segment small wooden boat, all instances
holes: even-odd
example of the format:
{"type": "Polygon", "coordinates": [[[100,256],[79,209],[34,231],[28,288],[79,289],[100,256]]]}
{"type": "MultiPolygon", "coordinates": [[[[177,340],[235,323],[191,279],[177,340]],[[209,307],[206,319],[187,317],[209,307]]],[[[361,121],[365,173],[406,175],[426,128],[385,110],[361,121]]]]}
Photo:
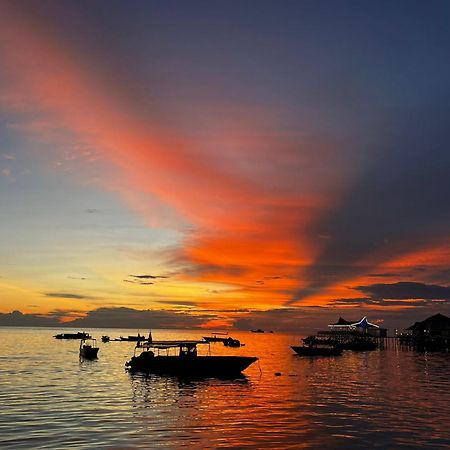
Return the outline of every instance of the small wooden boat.
{"type": "Polygon", "coordinates": [[[79,332],[75,333],[63,333],[52,336],[56,339],[90,339],[91,337],[88,333],[84,332],[79,332]]]}
{"type": "Polygon", "coordinates": [[[82,339],[80,342],[80,358],[87,359],[96,359],[98,354],[99,349],[96,345],[96,340],[94,339],[82,339]]]}
{"type": "Polygon", "coordinates": [[[241,343],[238,339],[234,339],[230,337],[223,341],[224,346],[230,347],[234,347],[236,348],[241,347],[242,344],[241,343]]]}
{"type": "Polygon", "coordinates": [[[209,343],[204,341],[156,341],[142,344],[138,343],[136,347],[134,356],[126,364],[126,368],[133,372],[140,372],[167,375],[174,375],[188,377],[223,377],[238,376],[254,362],[259,358],[254,357],[198,355],[197,352],[197,345],[209,343]]]}
{"type": "Polygon", "coordinates": [[[133,342],[142,342],[147,340],[148,338],[138,333],[138,335],[130,335],[126,337],[120,336],[119,339],[115,339],[116,341],[133,342]]]}
{"type": "Polygon", "coordinates": [[[314,336],[309,336],[309,337],[302,339],[305,345],[299,346],[290,346],[299,356],[337,356],[341,355],[343,350],[341,346],[337,345],[335,342],[328,339],[319,339],[314,336]]]}
{"type": "Polygon", "coordinates": [[[224,336],[228,336],[228,333],[226,332],[216,332],[218,333],[213,333],[213,335],[211,336],[203,336],[203,339],[208,342],[224,342],[229,338],[224,336]]]}

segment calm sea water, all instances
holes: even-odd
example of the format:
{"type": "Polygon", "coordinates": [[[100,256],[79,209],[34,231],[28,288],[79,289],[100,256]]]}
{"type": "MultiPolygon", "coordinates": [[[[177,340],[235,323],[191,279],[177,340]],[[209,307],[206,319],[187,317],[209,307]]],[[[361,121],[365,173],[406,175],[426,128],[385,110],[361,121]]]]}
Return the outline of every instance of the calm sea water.
{"type": "MultiPolygon", "coordinates": [[[[289,346],[299,342],[298,337],[276,334],[232,333],[247,345],[240,349],[227,349],[221,344],[211,345],[213,354],[259,355],[260,361],[247,369],[244,380],[222,380],[184,381],[169,377],[131,375],[124,370],[124,364],[133,353],[133,343],[100,343],[99,360],[80,363],[78,355],[78,341],[57,341],[51,336],[64,330],[22,328],[0,328],[0,448],[78,448],[95,449],[168,448],[318,448],[343,449],[450,448],[450,354],[423,354],[392,348],[382,351],[362,353],[345,352],[342,357],[309,359],[295,356],[289,346]]],[[[202,332],[154,330],[153,339],[201,338],[202,332]]],[[[135,330],[102,330],[87,330],[100,340],[102,334],[113,336],[136,334],[135,330]]]]}

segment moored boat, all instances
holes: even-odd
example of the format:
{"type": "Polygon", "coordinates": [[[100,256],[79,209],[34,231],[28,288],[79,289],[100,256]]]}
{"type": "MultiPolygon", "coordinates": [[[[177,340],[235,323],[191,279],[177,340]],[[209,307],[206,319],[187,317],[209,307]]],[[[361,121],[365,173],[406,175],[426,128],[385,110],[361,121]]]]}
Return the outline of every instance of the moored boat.
{"type": "Polygon", "coordinates": [[[52,336],[56,339],[90,339],[91,337],[88,333],[84,332],[79,332],[75,333],[62,333],[52,336]]]}
{"type": "Polygon", "coordinates": [[[237,348],[245,344],[241,344],[241,342],[237,339],[235,339],[231,337],[229,337],[223,341],[224,346],[237,348]]]}
{"type": "Polygon", "coordinates": [[[218,333],[213,333],[212,336],[203,336],[203,339],[208,342],[226,342],[224,341],[228,339],[228,333],[226,332],[216,332],[218,333]]]}
{"type": "Polygon", "coordinates": [[[80,357],[86,359],[96,359],[98,354],[99,349],[96,345],[96,340],[94,339],[82,339],[80,342],[80,357]]]}
{"type": "Polygon", "coordinates": [[[115,341],[134,342],[142,342],[147,340],[149,339],[142,335],[140,335],[139,333],[136,335],[130,335],[125,337],[121,336],[120,335],[119,339],[115,339],[115,341]]]}
{"type": "Polygon", "coordinates": [[[259,358],[255,357],[235,356],[212,356],[209,354],[204,356],[197,354],[197,345],[202,344],[208,344],[204,341],[157,341],[137,345],[134,356],[126,363],[126,368],[133,372],[140,372],[167,375],[175,375],[189,377],[205,376],[220,377],[238,376],[254,362],[259,358]],[[140,351],[138,355],[136,353],[140,351]]]}
{"type": "Polygon", "coordinates": [[[304,345],[298,346],[290,346],[299,356],[337,356],[341,355],[343,350],[341,346],[337,345],[335,342],[328,339],[319,339],[314,336],[310,336],[303,339],[304,345]]]}

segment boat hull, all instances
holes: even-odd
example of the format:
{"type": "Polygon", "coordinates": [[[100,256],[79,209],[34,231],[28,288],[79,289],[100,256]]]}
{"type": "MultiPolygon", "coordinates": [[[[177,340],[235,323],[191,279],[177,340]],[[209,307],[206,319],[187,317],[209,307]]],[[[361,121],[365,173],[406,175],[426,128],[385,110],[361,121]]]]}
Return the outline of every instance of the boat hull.
{"type": "Polygon", "coordinates": [[[95,359],[99,356],[98,355],[99,348],[95,347],[84,347],[80,349],[80,357],[84,358],[85,359],[95,359]]]}
{"type": "Polygon", "coordinates": [[[53,337],[56,339],[62,339],[66,340],[70,339],[72,340],[89,339],[91,336],[87,333],[81,332],[77,332],[79,333],[64,333],[58,334],[53,337]]]}
{"type": "Polygon", "coordinates": [[[204,336],[203,339],[208,342],[225,342],[227,338],[214,337],[210,337],[204,336]]]}
{"type": "Polygon", "coordinates": [[[292,346],[291,348],[300,356],[338,356],[342,354],[342,349],[333,347],[325,348],[318,347],[298,346],[292,346]]]}
{"type": "Polygon", "coordinates": [[[253,357],[225,356],[199,356],[191,357],[169,356],[146,356],[142,357],[143,353],[138,357],[134,357],[125,365],[130,371],[159,374],[190,376],[215,376],[217,377],[235,375],[239,375],[259,358],[253,357]]]}

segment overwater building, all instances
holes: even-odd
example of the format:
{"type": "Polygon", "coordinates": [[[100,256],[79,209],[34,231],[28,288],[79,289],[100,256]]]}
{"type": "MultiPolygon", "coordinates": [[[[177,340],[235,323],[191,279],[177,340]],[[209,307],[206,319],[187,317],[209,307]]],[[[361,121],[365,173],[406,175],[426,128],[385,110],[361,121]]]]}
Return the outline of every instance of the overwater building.
{"type": "Polygon", "coordinates": [[[450,338],[450,318],[444,315],[440,314],[436,314],[420,322],[416,322],[408,328],[406,330],[409,334],[415,337],[437,337],[450,338]]]}
{"type": "Polygon", "coordinates": [[[341,333],[357,333],[374,337],[387,337],[387,329],[379,326],[375,324],[369,322],[365,316],[358,321],[348,321],[340,317],[336,323],[328,325],[328,330],[332,333],[340,334],[341,333]]]}

